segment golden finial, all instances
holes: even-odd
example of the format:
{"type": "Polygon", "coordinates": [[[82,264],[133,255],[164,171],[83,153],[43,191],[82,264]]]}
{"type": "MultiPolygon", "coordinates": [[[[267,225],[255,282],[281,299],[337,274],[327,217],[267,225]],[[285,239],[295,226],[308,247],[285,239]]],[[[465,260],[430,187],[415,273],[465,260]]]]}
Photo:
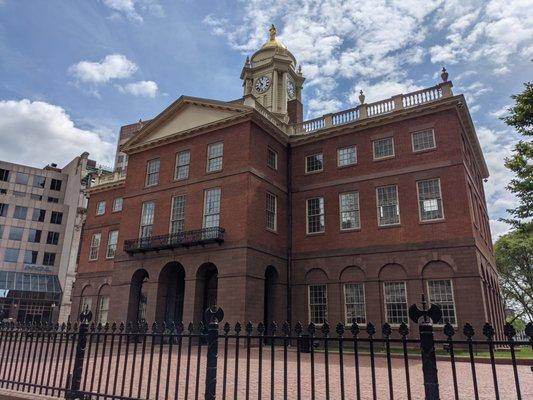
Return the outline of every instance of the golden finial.
{"type": "Polygon", "coordinates": [[[277,29],[276,28],[274,24],[272,24],[269,30],[270,34],[270,40],[272,41],[276,40],[277,29]]]}

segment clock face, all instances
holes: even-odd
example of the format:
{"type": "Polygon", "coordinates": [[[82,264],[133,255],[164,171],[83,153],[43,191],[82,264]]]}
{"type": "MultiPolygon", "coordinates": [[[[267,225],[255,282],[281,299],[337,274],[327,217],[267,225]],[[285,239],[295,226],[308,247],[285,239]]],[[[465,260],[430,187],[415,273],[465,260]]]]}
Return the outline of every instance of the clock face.
{"type": "Polygon", "coordinates": [[[294,99],[295,95],[295,89],[294,82],[292,81],[288,81],[287,86],[287,94],[290,100],[294,99]]]}
{"type": "Polygon", "coordinates": [[[258,93],[262,93],[266,92],[269,88],[271,83],[270,78],[266,76],[259,77],[261,78],[256,79],[254,87],[255,89],[258,93]]]}

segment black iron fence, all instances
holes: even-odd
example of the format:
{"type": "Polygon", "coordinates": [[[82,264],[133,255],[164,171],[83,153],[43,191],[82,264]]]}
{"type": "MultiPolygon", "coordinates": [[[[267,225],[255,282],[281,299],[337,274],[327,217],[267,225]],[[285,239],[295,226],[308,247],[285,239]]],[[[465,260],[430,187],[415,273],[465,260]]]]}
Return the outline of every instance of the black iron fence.
{"type": "Polygon", "coordinates": [[[6,324],[0,327],[0,388],[37,394],[75,399],[287,399],[500,399],[533,399],[533,361],[522,358],[522,354],[533,348],[533,323],[526,327],[527,340],[516,340],[516,332],[510,324],[505,326],[505,340],[496,340],[493,327],[487,323],[479,335],[468,323],[460,333],[450,325],[444,325],[444,339],[436,339],[428,318],[439,319],[430,311],[418,310],[413,305],[410,316],[417,322],[421,318],[417,333],[410,333],[406,324],[393,328],[385,323],[378,332],[374,325],[317,325],[301,326],[252,324],[218,325],[223,316],[221,309],[207,310],[206,315],[209,327],[177,324],[162,325],[130,324],[95,325],[87,323],[88,313],[84,314],[82,323],[71,325],[26,325],[6,324]]]}

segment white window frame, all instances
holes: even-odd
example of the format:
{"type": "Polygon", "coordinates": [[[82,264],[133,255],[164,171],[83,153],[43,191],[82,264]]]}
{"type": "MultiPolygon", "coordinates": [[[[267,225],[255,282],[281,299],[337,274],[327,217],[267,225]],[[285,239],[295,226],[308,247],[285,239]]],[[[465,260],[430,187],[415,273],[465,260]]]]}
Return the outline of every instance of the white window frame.
{"type": "Polygon", "coordinates": [[[357,230],[361,229],[360,205],[359,193],[358,191],[347,192],[339,193],[339,226],[341,231],[350,231],[357,230]],[[357,216],[358,225],[352,228],[343,228],[342,225],[343,218],[342,220],[343,213],[350,213],[355,212],[357,216]],[[356,205],[354,210],[346,211],[342,211],[342,195],[356,195],[356,205]]]}
{"type": "Polygon", "coordinates": [[[187,204],[187,196],[184,194],[179,194],[181,195],[176,195],[171,198],[171,209],[170,220],[169,233],[172,234],[177,234],[183,232],[185,227],[185,216],[187,204]],[[175,218],[175,205],[176,207],[175,200],[179,198],[183,198],[183,215],[181,215],[181,218],[175,218]],[[174,228],[174,222],[180,222],[178,221],[182,221],[182,226],[181,230],[175,232],[173,228],[174,228]]]}
{"type": "Polygon", "coordinates": [[[437,146],[436,143],[435,133],[433,128],[429,128],[427,129],[423,129],[415,131],[411,133],[411,137],[412,151],[416,153],[419,152],[436,149],[437,146]],[[430,131],[432,135],[433,142],[433,146],[421,149],[415,149],[414,136],[417,134],[425,133],[427,132],[430,131]]]}
{"type": "Polygon", "coordinates": [[[327,322],[328,318],[328,286],[325,282],[324,284],[308,284],[307,286],[308,290],[307,301],[308,299],[307,305],[308,303],[308,320],[310,323],[312,322],[317,326],[322,326],[323,324],[324,323],[314,322],[312,320],[311,301],[311,287],[314,287],[319,286],[324,287],[325,299],[325,310],[324,321],[327,322]]]}
{"type": "Polygon", "coordinates": [[[265,207],[266,223],[266,229],[273,232],[277,232],[277,216],[278,212],[277,201],[277,196],[270,192],[266,192],[266,203],[265,207]],[[273,211],[268,209],[269,203],[269,196],[273,199],[274,209],[273,211]],[[269,227],[269,215],[273,214],[273,227],[269,227]]]}
{"type": "MultiPolygon", "coordinates": [[[[153,224],[154,219],[155,215],[155,202],[153,201],[147,201],[142,203],[141,216],[139,232],[139,238],[148,238],[152,236],[153,224]],[[151,217],[150,220],[146,219],[146,215],[145,210],[148,210],[148,204],[153,204],[152,209],[151,217]],[[150,234],[148,235],[143,235],[143,228],[146,227],[151,227],[150,230],[150,234]],[[151,222],[149,223],[146,222],[151,222]]],[[[148,216],[150,216],[149,213],[148,216]]]]}
{"type": "Polygon", "coordinates": [[[123,211],[123,203],[124,201],[122,197],[118,197],[113,200],[113,212],[119,212],[123,211]],[[118,205],[116,204],[120,204],[120,208],[116,206],[118,205]]]}
{"type": "Polygon", "coordinates": [[[119,231],[117,230],[110,230],[108,234],[108,240],[106,254],[106,259],[110,259],[115,258],[118,241],[118,237],[119,231]],[[110,241],[114,235],[114,242],[110,241]]]}
{"type": "Polygon", "coordinates": [[[181,150],[183,151],[179,151],[176,155],[176,161],[175,174],[174,179],[177,180],[185,180],[189,178],[190,168],[191,158],[191,154],[190,150],[181,150]],[[188,159],[186,163],[180,161],[180,156],[186,155],[184,154],[187,154],[188,159]],[[179,173],[180,169],[182,169],[186,170],[186,174],[184,176],[180,177],[179,178],[179,173]]]}
{"type": "Polygon", "coordinates": [[[99,216],[104,215],[106,210],[106,201],[104,200],[97,202],[96,213],[96,215],[99,216]]]}
{"type": "Polygon", "coordinates": [[[398,186],[394,184],[395,185],[388,185],[376,187],[376,192],[375,190],[376,196],[377,218],[378,226],[381,227],[393,226],[397,226],[401,224],[401,215],[400,210],[399,199],[398,186]],[[396,189],[396,206],[398,218],[398,222],[387,224],[382,224],[380,220],[380,215],[381,215],[380,211],[379,194],[379,189],[381,188],[385,188],[387,187],[395,187],[396,189]]]}
{"type": "Polygon", "coordinates": [[[355,145],[350,145],[352,146],[348,146],[342,147],[337,149],[337,166],[338,168],[342,168],[354,165],[358,164],[357,163],[357,146],[355,145]],[[341,161],[340,152],[344,150],[348,150],[349,149],[353,149],[354,153],[354,158],[355,156],[354,162],[352,162],[345,164],[341,164],[340,161],[341,161]]]}
{"type": "Polygon", "coordinates": [[[221,187],[215,187],[213,188],[208,188],[204,190],[204,204],[203,213],[202,228],[220,227],[220,221],[221,199],[221,187]],[[218,192],[218,205],[216,208],[216,212],[207,212],[208,192],[214,192],[218,192]],[[207,217],[215,216],[216,214],[218,223],[216,225],[212,225],[206,226],[206,221],[207,217]]]}
{"type": "MultiPolygon", "coordinates": [[[[433,303],[439,305],[439,303],[434,300],[431,299],[431,294],[430,290],[429,285],[430,282],[441,281],[449,281],[450,283],[451,292],[453,309],[454,309],[454,314],[455,322],[451,325],[455,327],[458,326],[457,321],[458,321],[456,303],[455,304],[454,284],[452,279],[447,279],[443,278],[445,279],[427,279],[426,282],[426,286],[428,298],[430,304],[433,303]]],[[[436,326],[443,326],[447,323],[442,320],[437,324],[434,325],[436,326]]]]}
{"type": "Polygon", "coordinates": [[[379,160],[391,158],[395,157],[395,147],[394,138],[393,136],[389,136],[387,137],[379,138],[372,140],[373,160],[379,160]],[[392,153],[393,154],[384,156],[378,157],[376,157],[376,143],[388,139],[390,139],[392,144],[392,153]]]}
{"type": "Polygon", "coordinates": [[[222,141],[217,141],[219,142],[212,143],[207,146],[207,157],[206,172],[210,173],[215,172],[219,172],[223,170],[223,166],[224,146],[224,142],[222,141]],[[222,150],[220,155],[213,155],[212,156],[211,151],[215,146],[219,146],[220,145],[222,150]],[[214,160],[218,160],[216,159],[220,159],[220,166],[216,169],[211,169],[211,161],[214,160]]]}
{"type": "MultiPolygon", "coordinates": [[[[353,322],[348,319],[348,311],[347,294],[346,289],[347,285],[361,285],[363,294],[363,314],[364,322],[357,322],[358,325],[365,325],[367,320],[366,303],[366,290],[364,282],[345,282],[343,284],[344,306],[344,311],[345,323],[347,326],[352,324],[353,322]]],[[[362,304],[360,303],[352,303],[355,304],[362,304]]]]}
{"type": "Polygon", "coordinates": [[[419,221],[424,222],[441,221],[445,219],[443,201],[442,195],[441,182],[440,178],[433,178],[429,179],[420,180],[416,181],[417,198],[419,213],[419,221]],[[424,182],[430,181],[434,181],[434,179],[438,181],[439,196],[437,202],[440,198],[440,204],[441,212],[442,216],[438,218],[426,219],[422,219],[422,212],[421,201],[420,196],[419,183],[424,182]]]}
{"type": "Polygon", "coordinates": [[[389,302],[387,302],[386,289],[386,285],[389,284],[402,283],[404,287],[405,291],[406,318],[404,322],[409,326],[408,295],[407,286],[407,282],[405,281],[386,281],[388,282],[383,282],[383,297],[385,317],[385,322],[389,323],[392,326],[398,326],[402,324],[400,323],[393,323],[389,322],[389,318],[387,308],[387,304],[389,304],[389,302]]]}
{"type": "Polygon", "coordinates": [[[305,173],[308,174],[318,173],[323,171],[324,169],[324,157],[323,152],[319,152],[305,156],[304,163],[305,161],[305,173]],[[320,169],[313,170],[309,170],[308,167],[308,159],[316,156],[321,156],[321,164],[322,164],[320,169]]]}
{"type": "Polygon", "coordinates": [[[158,184],[159,182],[160,164],[160,160],[159,158],[155,158],[153,159],[152,159],[147,162],[146,173],[146,177],[145,186],[148,187],[154,186],[158,184]],[[150,166],[155,163],[157,163],[157,169],[153,171],[150,171],[150,166]],[[150,182],[150,178],[151,176],[155,176],[155,180],[154,182],[150,182]]]}
{"type": "Polygon", "coordinates": [[[110,296],[106,295],[100,295],[98,301],[98,324],[104,325],[106,324],[108,320],[109,306],[110,296]],[[107,307],[105,308],[102,307],[103,301],[105,299],[106,299],[107,307]],[[103,313],[105,313],[105,319],[101,318],[103,313]]]}
{"type": "Polygon", "coordinates": [[[325,200],[323,196],[316,196],[318,197],[314,197],[306,199],[306,234],[309,235],[321,234],[325,232],[325,200]],[[311,232],[309,230],[309,203],[311,200],[315,200],[316,199],[322,199],[322,211],[320,214],[316,214],[320,217],[321,215],[323,219],[323,228],[321,231],[311,232]]]}
{"type": "Polygon", "coordinates": [[[94,261],[98,260],[100,244],[101,244],[101,233],[94,233],[91,238],[89,253],[89,261],[94,261]]]}
{"type": "Polygon", "coordinates": [[[270,147],[267,147],[267,166],[275,170],[278,170],[278,152],[270,147]],[[274,166],[270,165],[269,160],[269,156],[271,152],[274,156],[274,166]]]}

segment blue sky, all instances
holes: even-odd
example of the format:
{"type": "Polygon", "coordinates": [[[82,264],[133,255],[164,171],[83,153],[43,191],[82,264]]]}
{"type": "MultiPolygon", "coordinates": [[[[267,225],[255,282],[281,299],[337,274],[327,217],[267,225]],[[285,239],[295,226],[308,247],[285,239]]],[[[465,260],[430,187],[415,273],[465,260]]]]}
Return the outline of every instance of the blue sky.
{"type": "Polygon", "coordinates": [[[445,64],[456,91],[466,96],[491,173],[486,189],[493,235],[504,233],[508,227],[497,221],[516,200],[504,188],[511,176],[503,166],[503,158],[509,154],[518,137],[498,119],[511,103],[510,95],[519,92],[524,81],[531,80],[533,68],[533,0],[426,0],[422,1],[338,0],[247,1],[161,0],[0,0],[0,159],[39,166],[52,162],[62,165],[86,149],[102,164],[111,165],[118,131],[121,125],[153,117],[182,94],[226,100],[243,95],[239,74],[245,58],[267,40],[269,23],[277,24],[280,38],[299,60],[307,80],[304,89],[305,114],[309,118],[356,105],[358,90],[364,89],[368,102],[439,83],[438,71],[445,64]]]}

